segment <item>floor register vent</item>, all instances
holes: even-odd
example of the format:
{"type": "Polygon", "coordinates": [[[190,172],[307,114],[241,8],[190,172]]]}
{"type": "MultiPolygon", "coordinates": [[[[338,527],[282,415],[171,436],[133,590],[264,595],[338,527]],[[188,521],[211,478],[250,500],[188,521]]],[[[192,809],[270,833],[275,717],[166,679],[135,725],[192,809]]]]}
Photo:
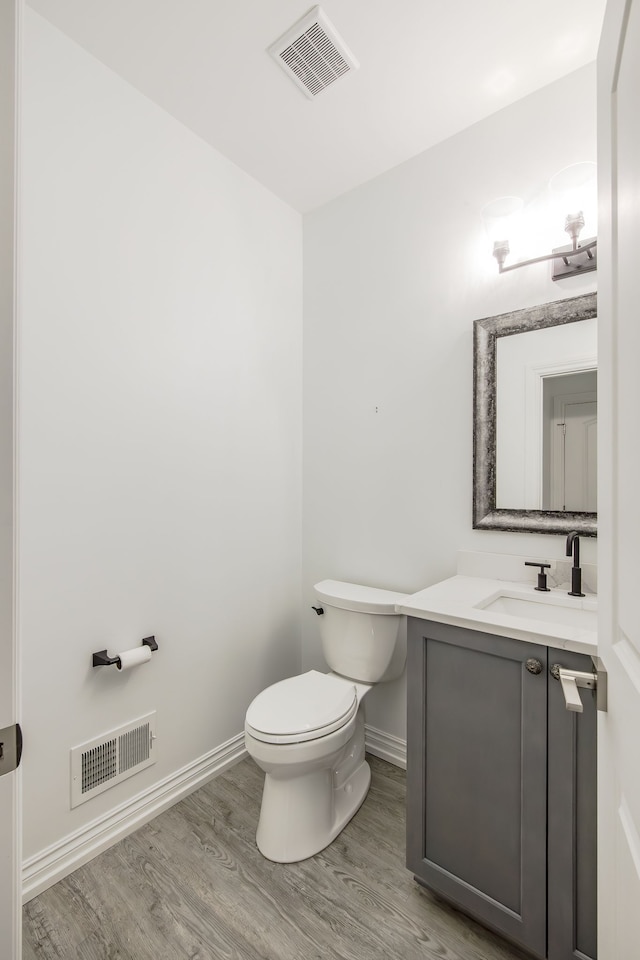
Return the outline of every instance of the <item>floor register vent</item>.
{"type": "Polygon", "coordinates": [[[308,98],[312,99],[338,79],[359,68],[358,62],[319,6],[315,6],[276,42],[269,47],[269,52],[277,62],[308,98]]]}
{"type": "Polygon", "coordinates": [[[71,752],[71,808],[75,807],[156,762],[154,745],[156,738],[156,713],[155,711],[106,734],[73,748],[71,752]]]}

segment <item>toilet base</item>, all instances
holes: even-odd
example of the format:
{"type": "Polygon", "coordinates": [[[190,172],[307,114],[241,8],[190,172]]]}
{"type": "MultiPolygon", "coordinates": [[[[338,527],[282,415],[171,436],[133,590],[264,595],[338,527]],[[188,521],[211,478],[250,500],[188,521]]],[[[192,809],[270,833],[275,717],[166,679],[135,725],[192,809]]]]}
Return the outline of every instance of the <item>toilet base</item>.
{"type": "Polygon", "coordinates": [[[282,863],[296,862],[313,856],[330,844],[357,812],[367,795],[371,779],[370,768],[365,759],[363,717],[359,715],[354,736],[332,757],[328,758],[320,769],[311,769],[292,777],[284,775],[282,770],[266,773],[256,841],[260,851],[267,859],[282,863]]]}

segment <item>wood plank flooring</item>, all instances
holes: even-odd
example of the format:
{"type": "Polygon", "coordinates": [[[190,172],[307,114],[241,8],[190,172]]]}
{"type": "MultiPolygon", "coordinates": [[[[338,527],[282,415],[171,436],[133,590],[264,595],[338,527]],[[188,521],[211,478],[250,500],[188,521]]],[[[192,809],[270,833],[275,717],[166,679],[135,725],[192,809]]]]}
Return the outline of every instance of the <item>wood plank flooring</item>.
{"type": "Polygon", "coordinates": [[[513,960],[523,956],[422,889],[405,868],[404,771],[371,756],[372,785],[365,803],[341,835],[324,852],[298,864],[280,865],[264,860],[255,846],[255,835],[264,776],[251,759],[247,758],[24,906],[23,960],[275,960],[373,960],[396,957],[405,960],[513,960]]]}

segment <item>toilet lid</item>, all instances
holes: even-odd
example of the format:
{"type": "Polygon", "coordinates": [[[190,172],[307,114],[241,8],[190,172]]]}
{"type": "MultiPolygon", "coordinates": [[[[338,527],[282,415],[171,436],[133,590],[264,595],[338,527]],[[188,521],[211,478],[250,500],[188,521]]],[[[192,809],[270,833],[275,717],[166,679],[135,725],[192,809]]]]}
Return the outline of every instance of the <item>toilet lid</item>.
{"type": "Polygon", "coordinates": [[[347,723],[357,710],[357,698],[355,685],[347,680],[313,671],[281,681],[267,688],[254,699],[247,710],[246,723],[257,738],[262,734],[270,740],[277,738],[277,742],[298,742],[323,736],[347,723]]]}

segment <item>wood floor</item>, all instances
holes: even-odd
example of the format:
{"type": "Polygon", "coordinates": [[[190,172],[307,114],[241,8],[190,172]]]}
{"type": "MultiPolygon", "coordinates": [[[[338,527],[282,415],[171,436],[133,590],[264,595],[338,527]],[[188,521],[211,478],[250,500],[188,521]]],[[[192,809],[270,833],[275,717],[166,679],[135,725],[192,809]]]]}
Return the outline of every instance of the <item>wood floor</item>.
{"type": "Polygon", "coordinates": [[[256,849],[255,838],[263,776],[251,759],[246,759],[27,904],[24,909],[23,960],[62,958],[66,960],[273,960],[387,960],[513,960],[521,955],[423,890],[404,867],[404,771],[370,756],[373,777],[370,792],[360,811],[332,845],[316,856],[298,864],[280,865],[265,860],[256,849]]]}

